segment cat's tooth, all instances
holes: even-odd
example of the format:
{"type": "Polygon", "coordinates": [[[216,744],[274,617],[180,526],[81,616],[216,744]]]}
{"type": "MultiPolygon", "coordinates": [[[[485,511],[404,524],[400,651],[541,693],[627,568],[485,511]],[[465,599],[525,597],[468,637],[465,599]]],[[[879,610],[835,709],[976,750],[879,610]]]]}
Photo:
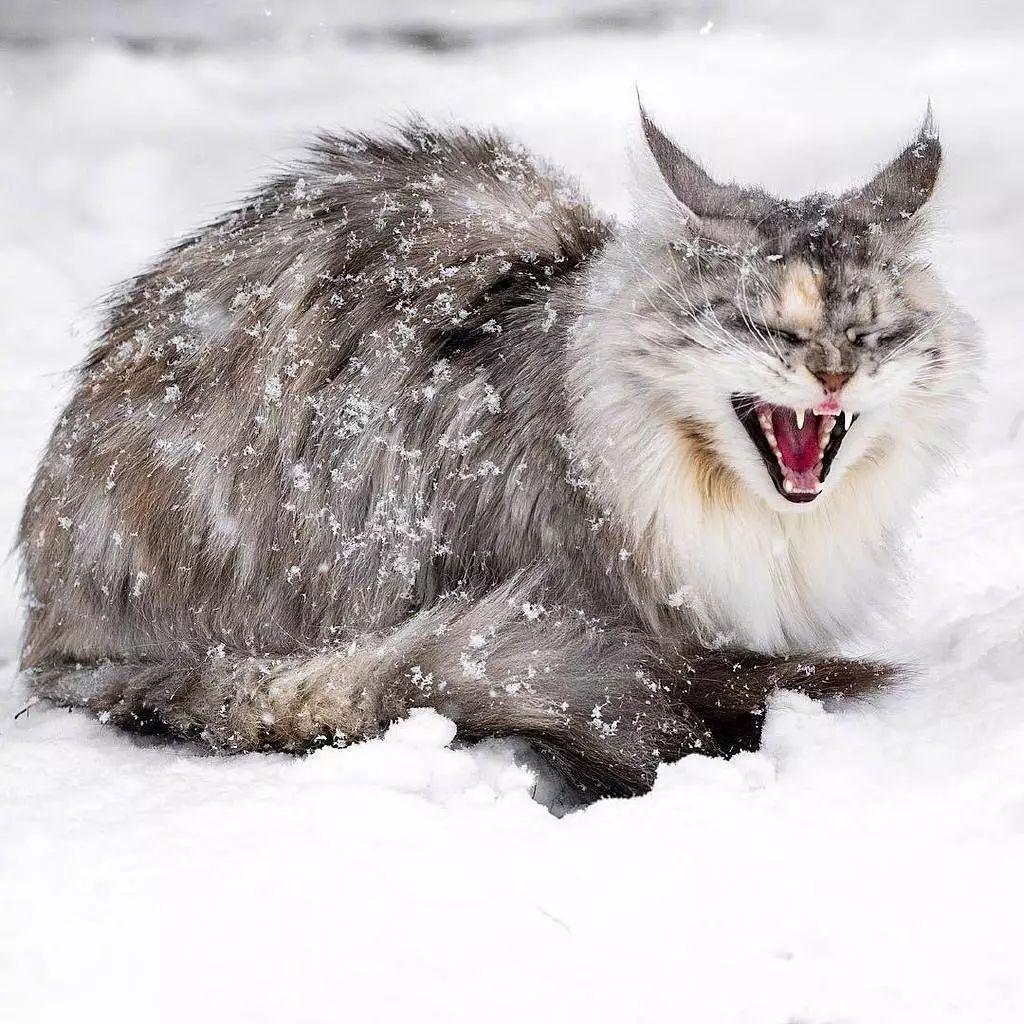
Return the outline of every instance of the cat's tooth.
{"type": "Polygon", "coordinates": [[[841,414],[843,427],[844,431],[849,430],[850,421],[850,417],[848,412],[844,409],[841,414]]]}
{"type": "Polygon", "coordinates": [[[794,483],[788,478],[784,480],[783,487],[786,492],[789,493],[793,492],[794,488],[794,483]]]}
{"type": "Polygon", "coordinates": [[[805,420],[805,409],[799,409],[795,411],[796,422],[798,430],[802,430],[805,420]]]}

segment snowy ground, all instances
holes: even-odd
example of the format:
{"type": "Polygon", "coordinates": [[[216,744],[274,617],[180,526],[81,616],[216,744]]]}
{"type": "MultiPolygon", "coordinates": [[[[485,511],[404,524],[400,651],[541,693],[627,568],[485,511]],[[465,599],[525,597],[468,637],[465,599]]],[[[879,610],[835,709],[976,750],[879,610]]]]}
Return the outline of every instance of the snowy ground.
{"type": "Polygon", "coordinates": [[[1024,529],[1024,372],[1018,328],[1024,315],[1018,247],[1024,234],[1021,39],[985,25],[985,36],[942,36],[918,45],[711,31],[685,26],[659,33],[558,35],[435,53],[394,45],[335,42],[142,55],[97,42],[0,54],[0,478],[0,533],[7,544],[36,457],[95,321],[92,301],[172,238],[238,196],[317,125],[373,126],[412,107],[431,116],[500,124],[575,171],[605,209],[626,210],[626,138],[633,130],[635,80],[653,111],[716,170],[793,194],[860,178],[913,130],[930,93],[945,136],[945,230],[935,248],[954,292],[983,322],[991,353],[969,462],[920,512],[906,615],[876,649],[924,663],[919,681],[868,705],[833,715],[802,699],[781,699],[769,717],[763,751],[726,762],[692,758],[664,770],[652,795],[557,818],[531,799],[532,781],[507,749],[451,751],[448,723],[424,713],[395,728],[383,741],[297,760],[272,755],[218,759],[123,737],[82,715],[33,706],[12,673],[19,623],[13,560],[0,581],[0,750],[0,1021],[585,1021],[768,1024],[1007,1024],[1024,1019],[1024,529]]]}

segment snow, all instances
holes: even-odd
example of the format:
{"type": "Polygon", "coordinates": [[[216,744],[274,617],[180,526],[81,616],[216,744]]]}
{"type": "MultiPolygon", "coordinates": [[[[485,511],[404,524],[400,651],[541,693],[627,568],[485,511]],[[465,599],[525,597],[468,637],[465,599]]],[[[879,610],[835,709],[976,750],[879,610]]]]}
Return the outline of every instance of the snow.
{"type": "Polygon", "coordinates": [[[861,178],[912,133],[931,95],[948,153],[936,258],[957,298],[980,318],[991,350],[969,460],[922,509],[912,537],[914,564],[904,614],[872,646],[920,665],[913,683],[834,713],[792,695],[779,698],[768,717],[763,750],[721,762],[696,757],[663,769],[652,794],[557,817],[533,797],[551,795],[510,745],[451,750],[451,724],[421,711],[377,742],[308,756],[213,757],[120,734],[85,715],[31,705],[13,671],[19,622],[13,558],[2,567],[0,652],[8,664],[0,686],[0,1021],[361,1020],[799,1022],[803,1024],[1017,1022],[1024,1012],[1024,887],[1024,589],[1024,368],[1018,354],[1024,307],[1019,271],[1022,80],[1019,38],[988,22],[976,35],[931,31],[928,43],[735,31],[736,21],[705,8],[672,31],[529,36],[440,54],[389,43],[347,41],[141,54],[102,41],[6,52],[0,64],[0,193],[6,200],[0,236],[0,531],[9,542],[31,472],[96,320],[95,299],[174,237],[235,199],[319,125],[376,126],[414,106],[430,117],[499,124],[576,173],[603,208],[626,210],[627,139],[635,135],[635,80],[652,112],[714,170],[794,194],[861,178]]]}

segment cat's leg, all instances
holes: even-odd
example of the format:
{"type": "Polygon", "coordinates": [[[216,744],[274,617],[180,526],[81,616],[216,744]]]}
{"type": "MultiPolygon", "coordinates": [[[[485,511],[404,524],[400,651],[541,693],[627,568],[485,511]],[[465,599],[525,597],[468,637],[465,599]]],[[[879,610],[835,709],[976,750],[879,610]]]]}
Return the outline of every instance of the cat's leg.
{"type": "Polygon", "coordinates": [[[36,691],[54,702],[87,707],[114,723],[133,728],[158,728],[226,750],[305,750],[326,743],[342,743],[376,736],[414,707],[428,706],[453,719],[463,739],[520,735],[534,742],[572,783],[589,795],[641,793],[652,784],[658,764],[691,752],[718,753],[717,745],[700,720],[682,704],[671,707],[665,688],[643,665],[647,651],[630,633],[613,627],[598,628],[578,615],[551,615],[517,598],[511,587],[473,603],[450,602],[416,615],[391,633],[360,637],[345,645],[269,659],[218,649],[208,656],[159,663],[111,661],[90,665],[41,666],[33,672],[36,691]]]}

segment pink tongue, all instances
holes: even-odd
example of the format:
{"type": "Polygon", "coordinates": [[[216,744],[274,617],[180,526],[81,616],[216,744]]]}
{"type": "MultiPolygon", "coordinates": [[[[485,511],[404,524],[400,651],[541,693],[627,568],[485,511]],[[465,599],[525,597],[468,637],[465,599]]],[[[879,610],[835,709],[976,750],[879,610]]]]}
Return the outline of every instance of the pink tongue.
{"type": "Polygon", "coordinates": [[[782,462],[789,468],[797,472],[805,472],[814,468],[820,459],[819,440],[819,417],[807,410],[802,427],[798,428],[794,411],[790,408],[777,406],[772,409],[772,425],[782,462]]]}

